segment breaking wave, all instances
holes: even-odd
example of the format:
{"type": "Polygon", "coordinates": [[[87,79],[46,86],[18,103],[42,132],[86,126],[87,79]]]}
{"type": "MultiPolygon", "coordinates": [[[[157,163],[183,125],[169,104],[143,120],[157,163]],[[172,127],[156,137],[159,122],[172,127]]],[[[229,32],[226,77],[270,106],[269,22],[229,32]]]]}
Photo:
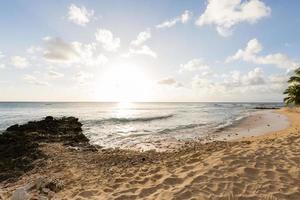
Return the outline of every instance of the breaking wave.
{"type": "Polygon", "coordinates": [[[172,132],[183,130],[187,129],[191,129],[206,125],[207,124],[190,124],[186,125],[181,125],[174,128],[170,128],[164,129],[158,132],[160,134],[166,134],[172,132]]]}
{"type": "MultiPolygon", "coordinates": [[[[170,115],[151,116],[149,117],[145,117],[127,118],[110,118],[99,120],[94,120],[91,122],[96,123],[104,123],[102,122],[110,123],[108,122],[115,123],[121,123],[138,122],[145,122],[157,120],[162,120],[170,118],[174,116],[173,114],[168,114],[170,115]]],[[[85,121],[88,122],[90,121],[85,121]]]]}

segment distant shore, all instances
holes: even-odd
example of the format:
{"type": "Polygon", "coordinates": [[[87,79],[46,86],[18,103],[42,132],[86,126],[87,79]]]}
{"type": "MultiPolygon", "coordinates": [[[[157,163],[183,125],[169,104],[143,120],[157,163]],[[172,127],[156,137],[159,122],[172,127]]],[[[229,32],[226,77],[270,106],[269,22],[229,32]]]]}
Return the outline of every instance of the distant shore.
{"type": "Polygon", "coordinates": [[[72,142],[50,141],[41,141],[38,148],[44,156],[34,161],[33,168],[12,181],[1,181],[0,186],[0,199],[7,199],[14,195],[22,194],[31,197],[44,197],[55,199],[188,199],[194,198],[199,199],[300,199],[300,122],[300,110],[284,108],[273,113],[260,113],[264,116],[254,115],[242,121],[238,125],[225,130],[231,132],[232,138],[237,134],[233,130],[239,127],[238,138],[227,141],[215,141],[206,143],[200,142],[190,142],[174,151],[170,152],[159,152],[151,151],[141,152],[130,150],[92,148],[72,142]],[[256,136],[246,138],[246,134],[254,130],[256,136]],[[246,130],[245,137],[241,131],[246,130]],[[256,126],[262,124],[261,128],[256,126]]]}

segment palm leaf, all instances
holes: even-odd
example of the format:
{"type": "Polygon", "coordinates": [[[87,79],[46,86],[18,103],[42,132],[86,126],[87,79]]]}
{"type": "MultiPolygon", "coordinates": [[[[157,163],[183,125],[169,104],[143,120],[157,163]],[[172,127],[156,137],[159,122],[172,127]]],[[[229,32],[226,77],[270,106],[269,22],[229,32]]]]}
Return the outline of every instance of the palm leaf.
{"type": "Polygon", "coordinates": [[[300,75],[300,68],[298,68],[295,70],[295,74],[300,75]]]}
{"type": "Polygon", "coordinates": [[[290,79],[288,81],[288,83],[296,82],[300,84],[300,77],[298,76],[294,76],[290,77],[290,79]]]}

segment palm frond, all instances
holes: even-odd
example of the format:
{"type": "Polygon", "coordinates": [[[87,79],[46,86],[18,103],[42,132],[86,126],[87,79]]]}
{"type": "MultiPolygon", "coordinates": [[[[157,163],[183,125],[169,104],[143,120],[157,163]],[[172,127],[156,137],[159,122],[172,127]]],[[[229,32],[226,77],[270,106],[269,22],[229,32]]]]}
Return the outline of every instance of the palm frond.
{"type": "Polygon", "coordinates": [[[300,68],[298,68],[295,70],[295,74],[299,75],[300,77],[300,68]]]}
{"type": "Polygon", "coordinates": [[[295,82],[300,84],[300,76],[294,76],[290,77],[290,79],[288,80],[288,84],[289,83],[295,82]]]}

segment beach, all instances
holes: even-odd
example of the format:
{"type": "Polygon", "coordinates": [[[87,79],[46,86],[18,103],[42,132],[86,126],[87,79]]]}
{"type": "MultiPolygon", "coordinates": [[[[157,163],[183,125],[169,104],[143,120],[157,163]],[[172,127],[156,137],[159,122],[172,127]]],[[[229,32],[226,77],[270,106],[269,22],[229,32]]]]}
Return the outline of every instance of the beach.
{"type": "Polygon", "coordinates": [[[0,48],[0,200],[300,200],[300,41],[297,29],[300,25],[300,1],[244,0],[144,0],[94,1],[90,0],[62,1],[13,0],[0,2],[1,43],[0,48]]]}
{"type": "Polygon", "coordinates": [[[220,139],[210,139],[213,141],[192,141],[179,145],[177,149],[162,152],[154,151],[146,151],[126,150],[117,148],[109,149],[98,147],[92,148],[80,145],[66,145],[61,142],[55,141],[41,142],[39,148],[45,156],[34,161],[34,167],[11,181],[1,181],[0,186],[0,199],[8,199],[21,194],[32,199],[151,199],[268,199],[300,199],[300,131],[300,115],[299,110],[284,108],[273,112],[277,115],[261,114],[254,114],[236,125],[221,131],[231,132],[224,142],[224,137],[220,139]],[[264,134],[258,134],[261,130],[264,134]]]}

